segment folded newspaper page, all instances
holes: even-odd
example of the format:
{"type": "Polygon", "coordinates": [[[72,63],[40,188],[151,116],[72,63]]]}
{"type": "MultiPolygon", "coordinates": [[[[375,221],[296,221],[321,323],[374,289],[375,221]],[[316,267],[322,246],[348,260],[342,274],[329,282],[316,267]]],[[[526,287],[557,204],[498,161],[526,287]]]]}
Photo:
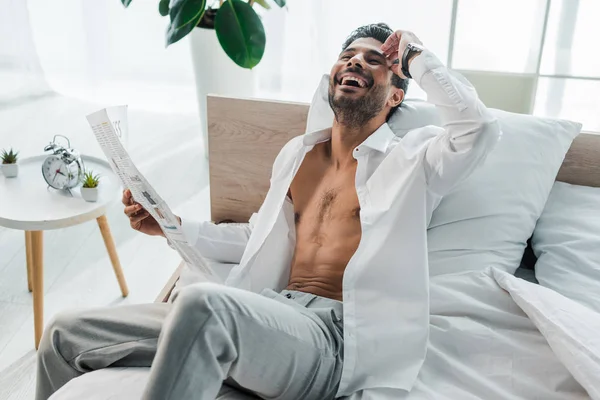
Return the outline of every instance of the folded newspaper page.
{"type": "Polygon", "coordinates": [[[218,277],[196,248],[190,245],[185,238],[179,221],[165,202],[158,194],[136,167],[125,149],[121,140],[127,133],[127,106],[118,106],[100,110],[87,116],[87,120],[111,167],[122,182],[123,187],[130,190],[134,199],[155,218],[162,230],[174,249],[180,254],[184,261],[198,268],[209,278],[218,279],[218,277]]]}

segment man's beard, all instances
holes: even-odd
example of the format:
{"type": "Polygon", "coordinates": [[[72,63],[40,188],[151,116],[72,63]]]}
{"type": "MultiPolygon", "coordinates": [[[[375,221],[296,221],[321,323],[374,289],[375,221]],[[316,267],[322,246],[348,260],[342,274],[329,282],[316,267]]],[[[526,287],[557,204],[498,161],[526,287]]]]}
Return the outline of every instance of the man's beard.
{"type": "Polygon", "coordinates": [[[336,98],[334,94],[335,82],[331,82],[328,93],[328,97],[329,103],[334,113],[336,120],[341,124],[353,128],[357,128],[365,125],[370,120],[379,114],[384,107],[386,96],[386,88],[381,85],[373,85],[364,96],[356,98],[352,98],[348,96],[341,95],[336,98]]]}

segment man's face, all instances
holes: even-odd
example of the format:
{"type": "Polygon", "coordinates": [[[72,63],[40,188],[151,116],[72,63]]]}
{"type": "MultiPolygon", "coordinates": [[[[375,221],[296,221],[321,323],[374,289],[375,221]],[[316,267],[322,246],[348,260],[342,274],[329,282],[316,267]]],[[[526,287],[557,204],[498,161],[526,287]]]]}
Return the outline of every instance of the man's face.
{"type": "Polygon", "coordinates": [[[339,56],[330,73],[329,96],[329,102],[339,122],[351,126],[358,126],[364,123],[383,112],[387,115],[391,107],[388,103],[392,94],[398,90],[391,83],[391,78],[393,73],[390,69],[391,63],[383,54],[380,49],[382,43],[372,38],[360,38],[349,45],[339,56]]]}

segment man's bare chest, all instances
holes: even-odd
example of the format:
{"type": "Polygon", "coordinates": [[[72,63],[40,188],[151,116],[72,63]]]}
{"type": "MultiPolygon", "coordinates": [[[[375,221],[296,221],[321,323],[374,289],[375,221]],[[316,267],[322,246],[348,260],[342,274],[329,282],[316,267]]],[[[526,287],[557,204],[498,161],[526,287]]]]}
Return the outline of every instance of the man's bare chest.
{"type": "Polygon", "coordinates": [[[355,185],[356,168],[338,169],[325,164],[314,163],[306,166],[303,164],[291,183],[290,192],[294,206],[295,219],[297,224],[301,222],[313,225],[321,225],[335,222],[359,220],[360,208],[355,185]]]}

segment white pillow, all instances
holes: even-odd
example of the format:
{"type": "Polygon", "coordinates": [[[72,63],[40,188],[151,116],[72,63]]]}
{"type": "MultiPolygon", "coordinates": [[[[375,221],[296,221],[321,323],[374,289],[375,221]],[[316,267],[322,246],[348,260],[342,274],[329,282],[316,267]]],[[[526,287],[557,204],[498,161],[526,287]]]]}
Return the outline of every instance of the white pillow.
{"type": "MultiPolygon", "coordinates": [[[[573,122],[491,110],[499,120],[504,135],[483,165],[445,197],[434,213],[429,226],[428,237],[430,275],[434,275],[484,269],[490,265],[513,273],[519,265],[527,241],[530,236],[541,213],[563,159],[573,139],[580,131],[581,125],[573,122]]],[[[401,137],[409,130],[428,125],[440,125],[440,118],[432,104],[407,100],[392,116],[388,122],[392,130],[401,137]]],[[[332,126],[333,114],[328,103],[327,94],[329,79],[327,75],[322,79],[311,104],[307,123],[308,131],[332,126]]]]}
{"type": "Polygon", "coordinates": [[[545,207],[533,233],[532,246],[535,254],[538,258],[535,266],[536,276],[540,284],[600,312],[600,188],[572,185],[561,182],[555,182],[545,207]]]}
{"type": "Polygon", "coordinates": [[[433,275],[479,269],[491,266],[513,273],[519,265],[528,239],[533,231],[537,220],[541,214],[558,171],[574,137],[580,132],[581,125],[568,121],[555,120],[492,110],[499,120],[503,136],[482,167],[443,198],[441,203],[433,214],[428,233],[430,273],[433,275]]]}

